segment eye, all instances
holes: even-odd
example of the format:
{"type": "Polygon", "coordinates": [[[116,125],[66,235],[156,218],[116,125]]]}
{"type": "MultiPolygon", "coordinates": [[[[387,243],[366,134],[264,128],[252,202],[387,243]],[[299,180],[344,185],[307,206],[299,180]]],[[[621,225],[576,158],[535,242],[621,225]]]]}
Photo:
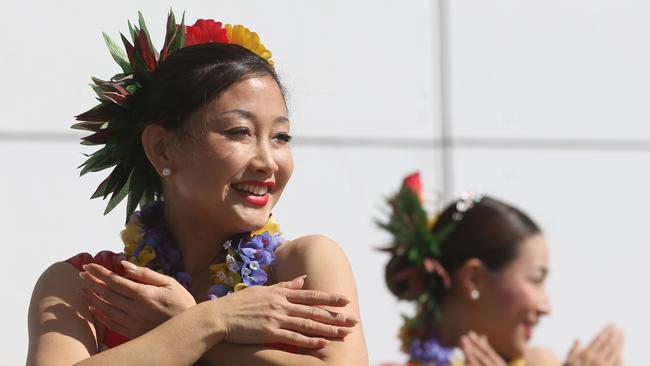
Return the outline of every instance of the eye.
{"type": "Polygon", "coordinates": [[[278,140],[283,143],[289,143],[292,139],[293,137],[290,135],[286,133],[279,133],[274,136],[274,139],[278,140]]]}
{"type": "Polygon", "coordinates": [[[249,128],[245,127],[234,127],[236,128],[232,128],[225,131],[225,135],[229,137],[233,137],[250,136],[250,132],[249,128]]]}

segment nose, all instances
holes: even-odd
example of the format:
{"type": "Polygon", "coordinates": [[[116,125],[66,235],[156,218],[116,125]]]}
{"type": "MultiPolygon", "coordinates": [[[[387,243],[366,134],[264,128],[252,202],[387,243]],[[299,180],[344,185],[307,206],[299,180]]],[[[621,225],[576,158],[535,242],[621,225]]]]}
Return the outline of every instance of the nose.
{"type": "Polygon", "coordinates": [[[538,312],[541,314],[545,315],[550,313],[551,312],[551,308],[550,299],[546,290],[543,290],[539,303],[538,308],[538,312]]]}
{"type": "Polygon", "coordinates": [[[255,151],[254,155],[251,161],[249,166],[251,170],[255,173],[269,176],[276,172],[279,168],[275,158],[273,154],[273,150],[268,141],[261,140],[256,144],[255,151]]]}

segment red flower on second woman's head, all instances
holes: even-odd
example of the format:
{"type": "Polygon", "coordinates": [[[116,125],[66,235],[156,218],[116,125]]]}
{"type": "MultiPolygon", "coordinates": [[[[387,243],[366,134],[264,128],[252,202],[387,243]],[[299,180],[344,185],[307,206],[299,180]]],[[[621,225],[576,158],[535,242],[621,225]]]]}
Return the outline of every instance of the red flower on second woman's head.
{"type": "Polygon", "coordinates": [[[211,19],[198,19],[193,26],[185,26],[185,46],[214,42],[219,43],[230,43],[228,38],[226,29],[224,29],[221,22],[216,22],[211,19]]]}
{"type": "Polygon", "coordinates": [[[423,201],[423,189],[419,171],[408,175],[405,179],[404,177],[403,186],[407,188],[418,196],[423,201]]]}

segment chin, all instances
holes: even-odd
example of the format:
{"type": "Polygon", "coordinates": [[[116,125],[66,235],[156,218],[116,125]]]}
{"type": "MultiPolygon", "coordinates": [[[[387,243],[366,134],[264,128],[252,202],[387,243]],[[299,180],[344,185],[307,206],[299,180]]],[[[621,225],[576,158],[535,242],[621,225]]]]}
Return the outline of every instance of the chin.
{"type": "Polygon", "coordinates": [[[519,359],[524,357],[525,352],[527,348],[527,342],[522,336],[522,339],[519,339],[515,340],[514,344],[511,345],[511,349],[509,353],[509,354],[504,355],[506,356],[511,360],[519,359]]]}
{"type": "Polygon", "coordinates": [[[271,213],[266,210],[256,210],[252,212],[248,210],[244,210],[244,212],[239,212],[234,216],[238,219],[231,220],[232,224],[236,226],[236,232],[242,232],[255,231],[265,226],[268,221],[271,213]]]}

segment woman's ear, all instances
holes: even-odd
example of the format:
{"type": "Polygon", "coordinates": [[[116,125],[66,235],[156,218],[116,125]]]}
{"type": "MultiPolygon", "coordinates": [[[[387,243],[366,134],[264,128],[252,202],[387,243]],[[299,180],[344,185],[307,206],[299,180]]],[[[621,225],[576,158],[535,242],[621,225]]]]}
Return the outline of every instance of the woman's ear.
{"type": "Polygon", "coordinates": [[[156,171],[160,175],[169,175],[169,172],[174,170],[173,162],[170,154],[174,136],[167,129],[157,124],[149,124],[144,129],[142,133],[141,140],[145,154],[156,171]]]}
{"type": "Polygon", "coordinates": [[[466,261],[459,269],[457,273],[457,278],[460,284],[460,290],[463,297],[473,302],[479,301],[482,292],[484,292],[487,288],[488,272],[482,261],[476,258],[471,258],[466,261]]]}

